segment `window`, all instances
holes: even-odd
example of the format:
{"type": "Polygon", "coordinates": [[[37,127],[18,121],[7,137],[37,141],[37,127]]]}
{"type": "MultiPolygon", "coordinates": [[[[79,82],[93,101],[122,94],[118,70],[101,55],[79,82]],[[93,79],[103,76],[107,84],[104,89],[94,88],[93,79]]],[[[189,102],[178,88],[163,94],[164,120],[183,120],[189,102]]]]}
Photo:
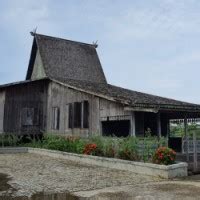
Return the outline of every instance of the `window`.
{"type": "Polygon", "coordinates": [[[71,128],[89,128],[89,105],[88,101],[85,101],[81,102],[77,102],[68,104],[68,127],[71,128]]]}
{"type": "Polygon", "coordinates": [[[22,126],[29,126],[38,125],[38,109],[36,108],[23,108],[21,112],[21,122],[22,126]]]}
{"type": "Polygon", "coordinates": [[[84,101],[83,104],[83,128],[89,128],[89,105],[88,101],[84,101]]]}
{"type": "Polygon", "coordinates": [[[82,103],[80,102],[75,102],[74,105],[74,128],[81,128],[81,121],[82,115],[81,117],[82,113],[82,103]]]}
{"type": "Polygon", "coordinates": [[[53,107],[52,112],[52,129],[55,130],[59,130],[60,116],[60,109],[57,107],[53,107]]]}
{"type": "Polygon", "coordinates": [[[71,103],[67,106],[69,106],[68,109],[68,126],[69,128],[73,128],[73,104],[71,103]]]}

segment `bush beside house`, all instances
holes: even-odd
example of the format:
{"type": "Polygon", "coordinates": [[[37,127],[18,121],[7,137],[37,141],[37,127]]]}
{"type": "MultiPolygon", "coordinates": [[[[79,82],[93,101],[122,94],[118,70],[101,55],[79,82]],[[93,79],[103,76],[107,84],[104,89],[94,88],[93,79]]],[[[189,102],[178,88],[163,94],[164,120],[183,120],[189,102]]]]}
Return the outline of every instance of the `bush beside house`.
{"type": "Polygon", "coordinates": [[[174,163],[176,154],[172,149],[167,148],[167,142],[165,138],[149,137],[144,138],[130,137],[122,138],[95,136],[90,137],[86,139],[70,136],[60,136],[51,134],[47,134],[41,139],[35,139],[27,138],[25,143],[21,138],[13,137],[15,136],[0,137],[0,143],[3,146],[23,146],[56,150],[73,153],[82,154],[92,155],[106,157],[117,158],[125,160],[137,161],[148,162],[152,162],[158,164],[162,164],[166,165],[174,163]]]}

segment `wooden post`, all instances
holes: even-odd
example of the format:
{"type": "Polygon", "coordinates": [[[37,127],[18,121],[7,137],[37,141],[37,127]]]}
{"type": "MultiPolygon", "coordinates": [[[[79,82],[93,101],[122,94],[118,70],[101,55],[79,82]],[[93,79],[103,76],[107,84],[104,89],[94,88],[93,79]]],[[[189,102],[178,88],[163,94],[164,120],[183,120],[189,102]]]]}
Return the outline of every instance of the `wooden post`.
{"type": "Polygon", "coordinates": [[[196,132],[194,132],[193,135],[193,171],[196,172],[197,170],[197,143],[196,136],[196,132]]]}
{"type": "Polygon", "coordinates": [[[189,161],[189,141],[188,132],[187,128],[188,130],[187,125],[187,117],[185,114],[184,123],[184,133],[186,141],[186,159],[188,163],[189,161]]]}
{"type": "Polygon", "coordinates": [[[161,123],[160,112],[158,112],[157,115],[157,129],[158,137],[161,137],[161,123]]]}
{"type": "Polygon", "coordinates": [[[166,137],[169,138],[170,136],[170,121],[171,120],[167,119],[167,133],[166,137]]]}
{"type": "Polygon", "coordinates": [[[135,118],[135,112],[132,112],[131,117],[131,134],[129,135],[133,136],[136,136],[136,131],[135,118]]]}
{"type": "Polygon", "coordinates": [[[169,148],[169,144],[170,134],[170,121],[171,120],[167,119],[167,136],[166,134],[167,141],[167,145],[169,148]]]}
{"type": "Polygon", "coordinates": [[[4,133],[2,133],[2,138],[1,136],[2,142],[2,147],[4,147],[4,133]]]}

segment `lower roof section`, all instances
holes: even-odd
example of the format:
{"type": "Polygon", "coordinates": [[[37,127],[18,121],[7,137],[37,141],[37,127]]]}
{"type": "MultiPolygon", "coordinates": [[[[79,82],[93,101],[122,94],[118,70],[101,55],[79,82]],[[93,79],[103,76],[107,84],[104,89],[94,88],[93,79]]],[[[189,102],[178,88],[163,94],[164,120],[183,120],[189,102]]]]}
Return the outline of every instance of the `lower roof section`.
{"type": "Polygon", "coordinates": [[[4,89],[8,87],[11,87],[19,85],[27,84],[38,81],[45,80],[52,81],[67,87],[86,93],[106,99],[112,101],[122,104],[128,109],[132,109],[133,111],[151,110],[146,112],[170,111],[193,112],[200,112],[200,105],[185,102],[153,95],[126,89],[109,84],[92,83],[90,82],[73,80],[71,79],[65,79],[57,78],[56,80],[52,78],[43,78],[41,79],[33,80],[29,80],[12,83],[3,85],[0,85],[0,90],[4,89]]]}

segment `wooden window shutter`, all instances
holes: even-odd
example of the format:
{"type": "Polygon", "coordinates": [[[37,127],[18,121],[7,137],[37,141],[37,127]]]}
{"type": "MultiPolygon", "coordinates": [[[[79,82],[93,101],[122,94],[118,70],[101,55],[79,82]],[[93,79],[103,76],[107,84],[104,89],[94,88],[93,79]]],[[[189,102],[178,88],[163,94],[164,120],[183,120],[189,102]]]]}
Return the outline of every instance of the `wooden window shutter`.
{"type": "Polygon", "coordinates": [[[89,102],[88,101],[84,101],[83,104],[83,128],[89,128],[89,102]]]}
{"type": "Polygon", "coordinates": [[[69,113],[68,118],[68,126],[69,128],[73,128],[73,106],[71,102],[68,106],[69,106],[68,109],[68,115],[69,113]]]}
{"type": "Polygon", "coordinates": [[[74,128],[81,128],[81,102],[75,102],[74,105],[74,128]]]}
{"type": "Polygon", "coordinates": [[[57,121],[56,126],[56,130],[59,130],[60,120],[60,110],[61,109],[57,108],[57,118],[56,123],[57,121]]]}

